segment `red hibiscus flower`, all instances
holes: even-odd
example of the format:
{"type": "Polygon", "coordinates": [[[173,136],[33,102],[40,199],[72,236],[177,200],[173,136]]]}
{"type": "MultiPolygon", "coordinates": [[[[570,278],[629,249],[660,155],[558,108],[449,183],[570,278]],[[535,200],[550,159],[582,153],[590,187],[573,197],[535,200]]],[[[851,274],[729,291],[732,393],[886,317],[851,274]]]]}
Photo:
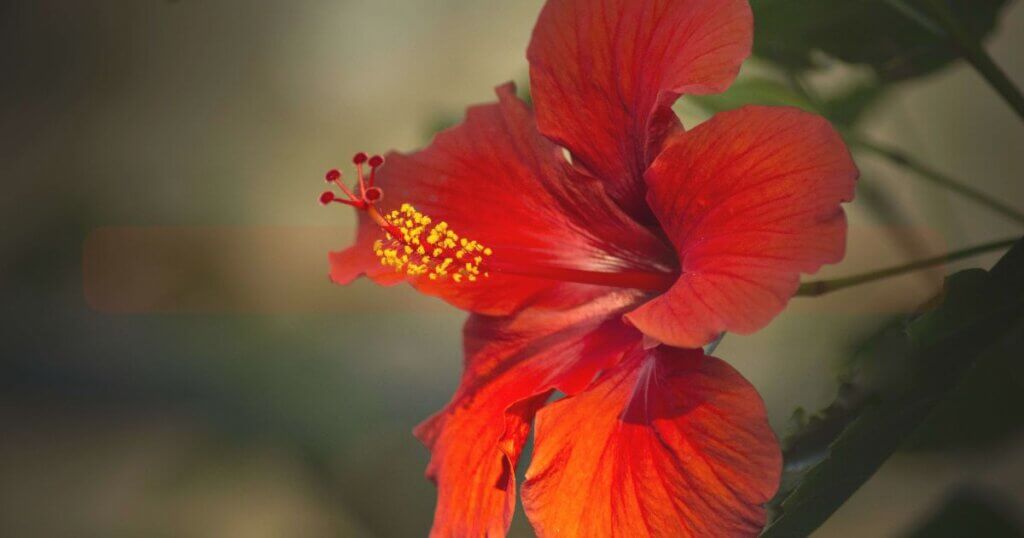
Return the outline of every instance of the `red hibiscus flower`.
{"type": "Polygon", "coordinates": [[[724,332],[750,333],[768,324],[797,289],[800,275],[843,258],[846,226],[841,203],[852,199],[857,170],[838,134],[819,117],[791,108],[748,107],[719,115],[687,132],[669,108],[680,95],[720,92],[730,84],[751,48],[753,18],[746,0],[549,0],[541,14],[528,51],[534,109],[517,98],[511,83],[497,88],[498,102],[470,108],[465,122],[442,133],[423,151],[370,158],[371,175],[362,177],[366,155],[358,154],[359,185],[349,192],[333,170],[327,180],[346,191],[346,199],[327,192],[320,201],[345,203],[358,209],[359,227],[355,246],[330,255],[333,280],[344,285],[362,274],[385,286],[405,281],[472,313],[465,326],[465,370],[460,387],[447,407],[418,427],[415,433],[433,452],[427,475],[439,485],[433,536],[502,536],[507,530],[515,507],[515,467],[534,418],[536,446],[522,494],[526,514],[540,536],[754,536],[765,523],[764,504],[777,489],[782,458],[759,395],[734,369],[700,349],[724,332]],[[556,391],[565,396],[548,404],[556,391]]]}

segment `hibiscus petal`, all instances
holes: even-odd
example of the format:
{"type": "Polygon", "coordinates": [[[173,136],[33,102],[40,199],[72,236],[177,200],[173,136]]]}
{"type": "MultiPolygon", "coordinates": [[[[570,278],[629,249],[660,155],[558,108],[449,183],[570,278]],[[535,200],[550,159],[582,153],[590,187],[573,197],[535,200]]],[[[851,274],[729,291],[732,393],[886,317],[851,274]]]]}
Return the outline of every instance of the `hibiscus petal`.
{"type": "Polygon", "coordinates": [[[840,203],[851,201],[858,172],[842,139],[823,118],[792,108],[748,107],[719,114],[693,130],[674,138],[647,172],[649,204],[677,250],[682,272],[672,289],[628,314],[626,318],[648,336],[670,345],[694,348],[708,343],[723,331],[747,334],[765,326],[783,308],[799,286],[799,273],[813,273],[823,264],[840,262],[845,252],[846,222],[840,203]]]}
{"type": "Polygon", "coordinates": [[[373,249],[374,242],[382,238],[379,230],[365,212],[357,212],[358,221],[357,236],[354,245],[344,250],[329,253],[330,271],[330,277],[333,282],[342,285],[347,285],[359,277],[365,275],[379,285],[389,286],[402,282],[406,279],[403,274],[395,272],[392,268],[381,265],[373,249]]]}
{"type": "MultiPolygon", "coordinates": [[[[484,263],[499,267],[555,267],[593,271],[665,271],[655,263],[672,257],[667,245],[624,214],[605,194],[603,184],[572,169],[556,146],[537,132],[530,109],[515,96],[514,85],[508,84],[497,89],[500,103],[471,107],[463,124],[439,134],[427,149],[408,155],[390,153],[375,180],[385,194],[379,206],[384,214],[406,202],[437,221],[447,221],[455,232],[493,249],[494,254],[484,263]]],[[[459,307],[492,316],[511,313],[543,296],[566,305],[583,290],[568,289],[557,295],[547,292],[561,285],[558,281],[491,271],[490,276],[473,282],[431,281],[425,276],[412,279],[419,290],[443,298],[459,307]]],[[[384,284],[397,280],[391,269],[381,266],[372,253],[373,243],[384,235],[370,219],[361,214],[357,243],[348,250],[332,254],[332,276],[337,282],[344,283],[363,273],[384,284]]]]}
{"type": "Polygon", "coordinates": [[[669,106],[682,94],[703,94],[723,92],[737,75],[741,63],[751,52],[753,19],[747,0],[549,0],[540,14],[527,55],[530,62],[531,88],[537,111],[539,131],[569,150],[576,162],[607,183],[611,196],[630,214],[643,219],[650,216],[644,202],[643,172],[658,152],[663,137],[679,125],[669,106]]]}
{"type": "Polygon", "coordinates": [[[621,322],[618,313],[636,300],[632,293],[615,292],[571,310],[528,309],[515,316],[503,317],[471,316],[465,328],[466,368],[460,388],[446,408],[416,428],[415,433],[433,452],[427,475],[438,484],[438,499],[432,536],[503,536],[511,520],[515,502],[514,468],[529,432],[529,425],[536,410],[545,403],[554,388],[573,395],[589,384],[599,370],[616,362],[628,348],[638,345],[641,337],[636,330],[621,322]]]}
{"type": "Polygon", "coordinates": [[[534,454],[523,489],[524,508],[539,536],[633,537],[666,536],[756,536],[766,521],[763,505],[775,494],[781,474],[781,452],[767,421],[764,406],[754,388],[726,363],[697,351],[660,347],[652,351],[638,351],[606,373],[587,391],[551,404],[537,414],[534,454]]]}

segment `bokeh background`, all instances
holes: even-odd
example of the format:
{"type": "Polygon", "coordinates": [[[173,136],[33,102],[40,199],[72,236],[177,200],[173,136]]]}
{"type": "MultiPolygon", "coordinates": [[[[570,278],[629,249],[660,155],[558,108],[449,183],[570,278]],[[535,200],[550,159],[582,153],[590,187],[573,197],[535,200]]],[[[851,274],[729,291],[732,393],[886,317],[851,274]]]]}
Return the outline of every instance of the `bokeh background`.
{"type": "MultiPolygon", "coordinates": [[[[327,283],[326,251],[342,247],[351,237],[354,215],[316,204],[325,169],[346,166],[355,151],[411,150],[426,144],[435,130],[458,120],[466,104],[490,100],[493,86],[510,79],[528,87],[524,51],[542,0],[301,0],[289,2],[114,0],[17,0],[0,3],[0,223],[0,536],[305,536],[402,537],[424,535],[431,519],[435,490],[422,476],[429,455],[410,434],[411,427],[447,402],[459,374],[461,313],[403,288],[380,289],[362,282],[343,289],[327,283]]],[[[899,536],[911,532],[955,494],[987,499],[1010,521],[1024,514],[1024,439],[1019,429],[1021,378],[1010,378],[950,425],[956,429],[995,416],[999,427],[961,435],[969,441],[900,452],[823,527],[819,536],[899,536]]],[[[995,254],[819,299],[799,299],[766,330],[749,337],[728,336],[716,353],[738,367],[761,391],[780,437],[791,431],[795,409],[817,410],[832,401],[853,349],[894,314],[911,309],[937,291],[941,276],[959,267],[991,265],[995,254]]],[[[978,75],[961,62],[894,86],[866,112],[859,129],[1020,208],[1024,208],[1024,126],[978,75]]],[[[845,275],[1020,233],[1020,225],[926,183],[891,163],[857,154],[869,192],[849,207],[851,234],[849,260],[822,275],[845,275]]],[[[1011,1],[987,44],[1012,79],[1024,85],[1024,6],[1011,1]]],[[[809,78],[822,91],[865,75],[857,66],[837,66],[809,78]]],[[[688,126],[707,118],[707,108],[685,101],[678,107],[688,126]]],[[[759,76],[765,66],[751,62],[742,77],[759,76]]],[[[520,514],[513,535],[532,535],[520,514]]]]}

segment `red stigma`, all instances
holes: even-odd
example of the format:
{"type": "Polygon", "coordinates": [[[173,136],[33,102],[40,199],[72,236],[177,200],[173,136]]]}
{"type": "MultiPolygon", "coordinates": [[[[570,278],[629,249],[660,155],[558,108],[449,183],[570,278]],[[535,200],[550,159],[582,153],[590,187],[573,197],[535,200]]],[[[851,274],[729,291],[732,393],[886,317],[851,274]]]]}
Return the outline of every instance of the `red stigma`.
{"type": "Polygon", "coordinates": [[[373,204],[380,201],[383,197],[383,190],[374,185],[376,169],[383,164],[384,160],[379,154],[369,158],[366,153],[360,152],[354,156],[352,160],[356,167],[358,180],[356,187],[351,189],[343,182],[341,172],[335,169],[330,170],[325,174],[325,178],[328,183],[336,186],[344,193],[345,197],[340,197],[331,191],[325,191],[320,197],[320,203],[325,205],[335,202],[352,206],[362,210],[369,210],[373,204]],[[370,169],[369,178],[364,173],[364,165],[369,161],[370,169]]]}

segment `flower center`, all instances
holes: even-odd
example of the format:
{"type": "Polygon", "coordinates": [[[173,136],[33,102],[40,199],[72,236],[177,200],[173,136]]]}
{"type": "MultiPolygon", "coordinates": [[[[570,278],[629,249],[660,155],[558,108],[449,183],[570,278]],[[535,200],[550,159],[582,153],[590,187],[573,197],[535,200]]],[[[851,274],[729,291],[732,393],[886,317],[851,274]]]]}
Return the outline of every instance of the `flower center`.
{"type": "Polygon", "coordinates": [[[444,221],[437,222],[407,203],[385,215],[380,213],[375,205],[383,199],[384,191],[374,185],[376,171],[385,160],[377,155],[369,157],[364,153],[358,153],[353,158],[358,177],[357,186],[350,190],[344,183],[341,172],[333,169],[326,173],[326,181],[344,192],[345,199],[328,190],[320,195],[321,204],[341,203],[365,212],[382,230],[385,238],[374,242],[373,250],[382,265],[414,277],[425,276],[433,281],[448,280],[457,283],[472,282],[489,277],[491,272],[559,281],[662,292],[672,286],[678,277],[678,273],[651,271],[631,271],[601,272],[537,264],[525,259],[511,263],[507,260],[489,260],[494,251],[476,241],[460,236],[444,221]],[[371,168],[368,177],[363,173],[366,164],[371,168]]]}
{"type": "Polygon", "coordinates": [[[341,172],[330,170],[326,176],[327,182],[340,188],[348,199],[337,197],[333,191],[325,191],[319,199],[323,205],[335,202],[353,206],[358,210],[365,211],[384,233],[386,239],[375,241],[373,249],[381,264],[411,276],[426,276],[431,280],[443,280],[449,278],[456,283],[470,282],[489,277],[489,273],[481,268],[486,258],[492,255],[492,250],[474,240],[461,237],[444,221],[435,222],[406,202],[398,209],[383,216],[374,205],[383,198],[383,191],[374,185],[376,169],[383,163],[383,158],[376,156],[369,158],[363,153],[357,153],[353,159],[358,175],[358,196],[343,183],[341,172]],[[370,174],[368,178],[364,176],[364,162],[370,165],[370,174]]]}

